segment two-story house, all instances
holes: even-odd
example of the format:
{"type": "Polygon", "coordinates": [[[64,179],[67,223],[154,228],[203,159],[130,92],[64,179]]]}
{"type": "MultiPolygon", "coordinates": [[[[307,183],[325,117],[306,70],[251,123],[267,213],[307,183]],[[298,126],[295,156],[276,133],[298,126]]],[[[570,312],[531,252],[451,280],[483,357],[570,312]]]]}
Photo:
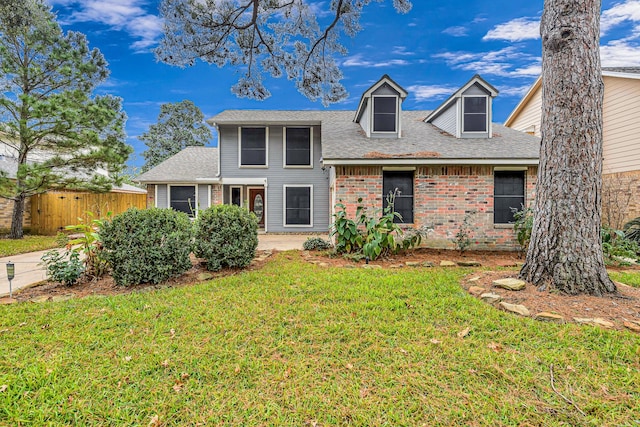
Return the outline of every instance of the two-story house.
{"type": "MultiPolygon", "coordinates": [[[[620,229],[625,222],[640,215],[640,137],[640,67],[602,67],[602,74],[604,85],[603,116],[603,222],[620,229]]],[[[504,122],[506,126],[541,137],[542,103],[542,84],[540,76],[504,122]]]]}
{"type": "MultiPolygon", "coordinates": [[[[172,201],[173,187],[187,187],[200,208],[217,203],[231,203],[245,206],[257,215],[265,232],[327,232],[337,203],[343,203],[353,216],[360,197],[364,206],[380,210],[386,205],[388,193],[395,193],[394,207],[407,227],[432,226],[434,230],[427,245],[448,247],[467,215],[470,219],[477,248],[515,248],[512,207],[519,208],[532,200],[537,170],[539,138],[492,123],[492,102],[498,91],[479,76],[475,76],[433,111],[404,111],[402,105],[409,93],[386,75],[363,93],[356,111],[306,111],[226,110],[207,121],[219,131],[218,148],[199,148],[216,158],[217,165],[209,164],[206,171],[194,166],[174,166],[157,175],[164,163],[137,179],[153,185],[156,199],[149,202],[155,206],[181,208],[172,201]],[[207,195],[206,200],[197,193],[199,180],[212,186],[202,190],[207,195]],[[178,168],[190,168],[190,177],[180,176],[178,168]]],[[[170,164],[183,164],[179,154],[164,162],[170,164]]]]}

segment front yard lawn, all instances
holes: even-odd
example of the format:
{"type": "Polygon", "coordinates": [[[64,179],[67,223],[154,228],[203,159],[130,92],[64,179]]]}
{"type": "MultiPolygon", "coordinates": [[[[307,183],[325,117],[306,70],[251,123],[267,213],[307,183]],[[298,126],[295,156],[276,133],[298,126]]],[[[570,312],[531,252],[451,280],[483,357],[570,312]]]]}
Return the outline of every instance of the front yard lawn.
{"type": "Polygon", "coordinates": [[[4,257],[9,256],[31,252],[45,250],[60,247],[56,240],[56,236],[25,235],[23,239],[16,239],[0,238],[0,257],[4,257]]]}
{"type": "Polygon", "coordinates": [[[52,303],[0,306],[0,425],[253,425],[315,426],[342,425],[368,426],[473,425],[580,425],[607,426],[636,425],[640,419],[640,341],[637,334],[588,326],[549,324],[501,312],[469,295],[459,285],[465,269],[402,269],[374,270],[322,267],[303,262],[297,253],[281,253],[259,270],[216,279],[199,285],[116,296],[95,297],[52,303]]]}

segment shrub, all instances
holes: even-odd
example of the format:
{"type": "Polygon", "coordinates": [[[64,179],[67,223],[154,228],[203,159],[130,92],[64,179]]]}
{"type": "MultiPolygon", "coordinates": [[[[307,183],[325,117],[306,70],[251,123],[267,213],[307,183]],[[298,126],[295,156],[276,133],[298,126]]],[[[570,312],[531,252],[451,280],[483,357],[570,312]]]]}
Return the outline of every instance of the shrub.
{"type": "Polygon", "coordinates": [[[319,237],[309,237],[303,244],[303,250],[326,250],[331,249],[333,245],[328,241],[319,237]]]}
{"type": "Polygon", "coordinates": [[[255,256],[255,252],[258,244],[257,232],[258,226],[257,218],[247,210],[234,205],[217,205],[200,212],[195,222],[195,231],[194,254],[200,258],[204,258],[207,262],[207,270],[216,271],[224,267],[239,268],[246,267],[255,256]]]}
{"type": "Polygon", "coordinates": [[[52,281],[61,283],[68,286],[74,285],[78,280],[84,271],[84,265],[79,259],[79,255],[78,251],[69,251],[61,252],[57,250],[49,250],[41,258],[46,268],[48,277],[52,281]]]}
{"type": "Polygon", "coordinates": [[[530,242],[533,223],[533,211],[531,207],[524,208],[524,206],[519,210],[513,207],[512,209],[515,221],[514,225],[514,229],[516,233],[516,238],[520,246],[522,254],[527,251],[530,242]]]}
{"type": "Polygon", "coordinates": [[[624,233],[626,238],[634,241],[640,244],[640,217],[638,217],[626,223],[623,228],[624,233]]]}
{"type": "Polygon", "coordinates": [[[126,286],[144,283],[159,283],[188,270],[192,265],[189,257],[191,250],[191,236],[192,226],[187,214],[169,209],[154,208],[145,210],[132,208],[121,214],[116,216],[110,221],[105,221],[100,230],[103,246],[103,257],[110,265],[114,279],[118,285],[126,286]]]}
{"type": "Polygon", "coordinates": [[[404,233],[400,225],[394,222],[395,218],[401,218],[399,214],[394,211],[394,204],[395,194],[389,194],[386,208],[374,210],[373,214],[369,213],[367,209],[361,205],[363,198],[358,198],[358,205],[356,211],[356,220],[348,218],[345,204],[336,204],[337,211],[333,214],[334,220],[331,226],[331,235],[335,237],[336,244],[335,249],[337,253],[347,253],[362,252],[366,258],[373,260],[386,255],[413,248],[421,243],[422,237],[428,233],[429,229],[424,230],[416,230],[404,239],[404,233]]]}

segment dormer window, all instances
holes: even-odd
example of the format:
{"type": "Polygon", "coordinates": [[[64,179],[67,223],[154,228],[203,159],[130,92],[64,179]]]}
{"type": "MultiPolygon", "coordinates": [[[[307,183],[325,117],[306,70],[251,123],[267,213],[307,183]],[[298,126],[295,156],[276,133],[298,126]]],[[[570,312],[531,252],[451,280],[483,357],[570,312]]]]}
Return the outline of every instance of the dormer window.
{"type": "Polygon", "coordinates": [[[373,132],[397,132],[397,102],[398,98],[395,96],[373,96],[373,132]]]}
{"type": "Polygon", "coordinates": [[[488,123],[487,116],[488,118],[487,109],[488,97],[484,96],[463,96],[463,132],[487,132],[488,123]]]}

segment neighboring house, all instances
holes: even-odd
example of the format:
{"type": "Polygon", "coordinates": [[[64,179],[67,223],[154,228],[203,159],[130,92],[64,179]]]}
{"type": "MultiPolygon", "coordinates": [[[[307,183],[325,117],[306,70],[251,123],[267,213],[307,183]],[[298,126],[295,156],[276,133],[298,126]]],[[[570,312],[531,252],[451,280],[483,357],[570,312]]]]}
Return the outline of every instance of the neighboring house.
{"type": "MultiPolygon", "coordinates": [[[[77,223],[77,218],[84,214],[75,208],[84,193],[70,190],[52,190],[44,194],[56,194],[56,198],[68,201],[72,199],[76,200],[73,207],[61,202],[51,204],[52,197],[47,198],[42,195],[37,195],[26,199],[23,223],[23,227],[37,233],[46,234],[54,233],[73,223],[77,223]],[[34,198],[38,203],[33,203],[34,198]]],[[[117,187],[113,187],[109,193],[110,197],[98,197],[94,200],[108,200],[112,202],[107,206],[87,205],[86,208],[97,214],[102,210],[113,210],[114,214],[124,210],[128,207],[140,204],[137,198],[146,194],[146,190],[125,183],[117,187]]],[[[0,172],[6,173],[9,178],[15,178],[18,168],[18,161],[14,150],[0,141],[0,172]]],[[[0,198],[0,233],[9,230],[11,226],[14,202],[8,199],[0,198]]],[[[32,157],[36,162],[45,155],[37,152],[32,157]]],[[[106,171],[99,170],[95,173],[106,174],[106,171]]],[[[88,202],[88,198],[84,198],[84,202],[88,202]]]]}
{"type": "Polygon", "coordinates": [[[218,170],[218,149],[211,147],[186,147],[185,149],[162,162],[153,168],[137,177],[136,181],[147,185],[147,207],[171,208],[186,213],[191,216],[196,216],[198,210],[206,209],[210,206],[222,203],[221,182],[218,170]]]}
{"type": "MultiPolygon", "coordinates": [[[[616,68],[601,68],[604,84],[603,117],[603,220],[618,229],[626,220],[640,216],[640,67],[618,67],[616,68]]],[[[505,126],[541,137],[541,79],[539,77],[505,122],[505,126]]]]}
{"type": "MultiPolygon", "coordinates": [[[[519,208],[532,200],[538,165],[539,138],[492,123],[492,102],[498,91],[479,76],[475,76],[434,111],[403,111],[402,104],[409,94],[386,74],[362,95],[357,111],[284,111],[226,110],[207,121],[218,130],[219,140],[217,154],[217,164],[187,165],[192,172],[189,185],[195,185],[198,178],[219,186],[211,203],[230,203],[244,206],[256,213],[265,232],[327,232],[337,203],[343,203],[353,218],[360,197],[363,205],[376,210],[382,210],[389,193],[396,193],[394,206],[407,227],[433,226],[434,230],[427,243],[432,246],[450,247],[466,216],[470,216],[472,230],[471,237],[477,248],[515,248],[512,207],[519,208]]],[[[162,164],[139,177],[142,182],[169,186],[169,177],[180,177],[173,168],[161,171],[162,164]]],[[[181,159],[182,153],[168,159],[177,167],[188,159],[181,159]]],[[[160,191],[152,206],[170,206],[160,203],[160,191]]]]}

